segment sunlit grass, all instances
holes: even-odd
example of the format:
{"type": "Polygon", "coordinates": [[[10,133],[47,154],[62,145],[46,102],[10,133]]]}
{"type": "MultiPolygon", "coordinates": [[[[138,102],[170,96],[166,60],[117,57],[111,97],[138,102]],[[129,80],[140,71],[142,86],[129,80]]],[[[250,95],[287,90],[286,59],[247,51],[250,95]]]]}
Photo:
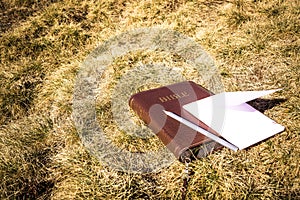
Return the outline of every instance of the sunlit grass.
{"type": "MultiPolygon", "coordinates": [[[[299,54],[299,2],[295,0],[252,1],[248,0],[216,1],[145,1],[80,1],[11,1],[5,0],[0,2],[0,65],[0,199],[176,199],[180,199],[181,175],[184,166],[178,161],[156,173],[148,174],[130,174],[113,170],[87,152],[79,138],[72,117],[72,103],[74,84],[81,63],[92,50],[109,38],[132,28],[157,26],[175,30],[189,36],[205,48],[214,58],[226,91],[284,88],[281,92],[274,94],[271,98],[283,100],[263,113],[286,127],[285,131],[257,145],[237,153],[224,149],[191,164],[193,175],[190,181],[188,199],[300,199],[299,172],[300,95],[299,90],[300,77],[299,54]]],[[[97,111],[99,123],[119,146],[134,151],[154,149],[160,146],[154,138],[148,141],[131,137],[118,130],[111,115],[110,99],[113,88],[124,73],[136,65],[159,62],[182,70],[187,79],[196,80],[195,74],[182,58],[163,52],[136,52],[117,58],[107,71],[100,89],[106,92],[106,96],[99,97],[97,103],[97,111]]],[[[159,86],[159,82],[141,88],[148,88],[159,86]]]]}

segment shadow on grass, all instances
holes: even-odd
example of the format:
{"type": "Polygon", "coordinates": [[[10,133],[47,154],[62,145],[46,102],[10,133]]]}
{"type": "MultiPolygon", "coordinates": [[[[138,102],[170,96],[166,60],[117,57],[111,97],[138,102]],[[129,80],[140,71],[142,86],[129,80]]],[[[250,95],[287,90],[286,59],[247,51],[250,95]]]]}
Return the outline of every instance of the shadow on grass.
{"type": "Polygon", "coordinates": [[[25,21],[28,17],[32,16],[37,12],[54,3],[61,1],[62,0],[43,0],[39,1],[31,0],[21,0],[13,1],[13,3],[10,2],[5,0],[0,0],[0,33],[3,33],[9,30],[14,26],[17,26],[20,22],[25,21]]]}
{"type": "Polygon", "coordinates": [[[247,103],[256,109],[257,110],[263,113],[267,110],[270,109],[271,109],[276,106],[286,101],[286,99],[278,98],[280,99],[263,99],[260,98],[253,100],[247,103]]]}

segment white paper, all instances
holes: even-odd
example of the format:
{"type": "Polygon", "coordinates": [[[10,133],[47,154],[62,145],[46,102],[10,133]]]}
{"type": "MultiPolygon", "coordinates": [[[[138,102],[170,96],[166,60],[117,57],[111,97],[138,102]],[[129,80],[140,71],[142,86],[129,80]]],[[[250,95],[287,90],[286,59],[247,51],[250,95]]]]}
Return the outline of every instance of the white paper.
{"type": "Polygon", "coordinates": [[[243,149],[272,136],[284,130],[284,127],[269,118],[249,105],[245,103],[259,97],[267,95],[279,90],[267,90],[265,91],[256,91],[234,92],[226,92],[215,95],[184,105],[183,108],[216,131],[228,141],[236,146],[240,149],[243,149]]]}

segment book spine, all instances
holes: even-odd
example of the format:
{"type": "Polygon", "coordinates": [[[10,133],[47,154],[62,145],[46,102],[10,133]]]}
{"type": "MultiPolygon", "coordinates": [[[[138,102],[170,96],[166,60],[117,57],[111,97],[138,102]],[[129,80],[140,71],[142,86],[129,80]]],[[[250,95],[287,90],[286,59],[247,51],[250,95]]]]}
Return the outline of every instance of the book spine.
{"type": "MultiPolygon", "coordinates": [[[[164,145],[168,147],[170,151],[172,151],[177,158],[178,159],[180,159],[180,154],[182,153],[182,149],[181,145],[176,142],[170,133],[175,130],[168,130],[169,126],[166,126],[158,125],[156,125],[160,123],[154,120],[152,122],[151,119],[150,115],[148,111],[148,107],[143,107],[144,103],[143,102],[139,102],[139,98],[134,95],[129,101],[129,105],[134,112],[139,116],[156,135],[164,144],[164,145]]],[[[166,122],[166,123],[174,125],[172,126],[174,127],[178,126],[179,122],[175,121],[166,116],[167,117],[166,122]]]]}
{"type": "Polygon", "coordinates": [[[138,100],[134,97],[136,96],[132,96],[130,100],[129,101],[129,105],[132,110],[148,125],[150,122],[150,117],[147,113],[146,109],[143,107],[142,106],[143,104],[139,102],[137,102],[138,100]]]}

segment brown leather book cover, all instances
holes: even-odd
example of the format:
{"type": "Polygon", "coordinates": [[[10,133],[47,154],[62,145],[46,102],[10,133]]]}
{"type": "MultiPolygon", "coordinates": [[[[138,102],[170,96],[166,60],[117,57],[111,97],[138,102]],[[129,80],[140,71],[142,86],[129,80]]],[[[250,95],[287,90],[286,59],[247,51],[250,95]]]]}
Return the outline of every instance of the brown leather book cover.
{"type": "Polygon", "coordinates": [[[182,160],[182,155],[194,156],[198,158],[204,157],[214,150],[218,149],[222,146],[213,141],[209,138],[197,132],[183,124],[168,116],[162,111],[165,110],[172,112],[180,116],[217,135],[217,133],[183,109],[182,106],[197,100],[213,95],[211,92],[199,85],[191,81],[186,81],[150,90],[145,91],[132,95],[129,101],[130,106],[135,112],[163,142],[171,152],[175,155],[177,159],[182,160]]]}

